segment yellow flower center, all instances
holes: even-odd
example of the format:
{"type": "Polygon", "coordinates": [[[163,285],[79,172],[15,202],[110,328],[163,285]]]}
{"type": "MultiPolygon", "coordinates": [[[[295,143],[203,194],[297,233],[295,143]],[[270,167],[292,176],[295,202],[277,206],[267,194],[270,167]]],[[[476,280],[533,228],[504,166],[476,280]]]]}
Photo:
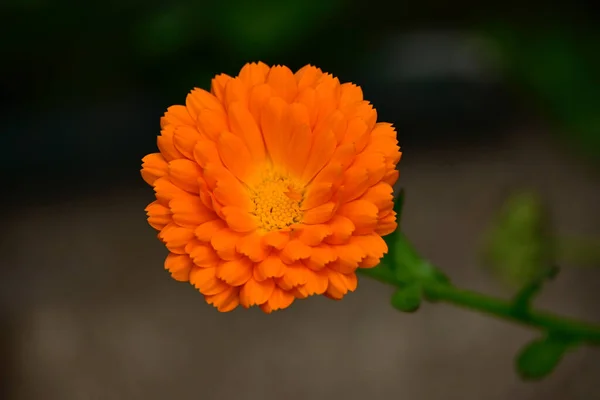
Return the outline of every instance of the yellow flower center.
{"type": "Polygon", "coordinates": [[[303,197],[301,186],[296,183],[291,177],[276,171],[272,169],[268,169],[261,175],[256,184],[249,188],[251,198],[255,206],[253,214],[259,218],[262,230],[269,231],[282,229],[301,221],[302,217],[302,212],[300,208],[303,197]]]}

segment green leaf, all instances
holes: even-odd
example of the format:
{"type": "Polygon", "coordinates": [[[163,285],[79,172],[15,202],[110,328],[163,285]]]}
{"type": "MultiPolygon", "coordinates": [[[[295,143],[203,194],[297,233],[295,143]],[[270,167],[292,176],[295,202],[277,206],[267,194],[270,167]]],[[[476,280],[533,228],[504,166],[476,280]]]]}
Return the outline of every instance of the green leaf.
{"type": "Polygon", "coordinates": [[[421,285],[417,282],[415,282],[402,288],[397,290],[393,295],[391,301],[392,306],[397,309],[404,312],[414,312],[418,310],[420,306],[422,297],[422,290],[421,285]]]}
{"type": "Polygon", "coordinates": [[[569,339],[563,336],[551,334],[544,338],[535,340],[525,346],[518,356],[516,362],[517,370],[519,374],[523,379],[534,380],[540,379],[550,374],[562,359],[572,343],[569,339]]]}

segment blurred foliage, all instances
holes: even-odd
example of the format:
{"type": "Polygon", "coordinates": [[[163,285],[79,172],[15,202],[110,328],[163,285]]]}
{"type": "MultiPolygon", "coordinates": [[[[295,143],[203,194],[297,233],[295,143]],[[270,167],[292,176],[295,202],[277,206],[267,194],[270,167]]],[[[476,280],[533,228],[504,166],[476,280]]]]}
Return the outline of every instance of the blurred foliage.
{"type": "Polygon", "coordinates": [[[588,236],[580,236],[570,237],[560,236],[557,240],[557,248],[558,258],[561,263],[567,263],[581,267],[589,267],[600,268],[600,238],[588,236]]]}
{"type": "Polygon", "coordinates": [[[539,26],[533,25],[521,26],[504,22],[491,24],[482,30],[493,45],[499,64],[509,76],[531,91],[538,100],[547,118],[556,122],[559,127],[554,130],[567,135],[568,141],[593,160],[600,161],[600,96],[600,54],[598,46],[600,39],[600,31],[594,26],[579,25],[554,18],[539,26]]]}
{"type": "Polygon", "coordinates": [[[532,192],[526,191],[512,194],[505,202],[485,236],[482,254],[484,265],[503,283],[514,288],[520,288],[538,280],[540,276],[544,276],[555,266],[555,247],[549,219],[549,214],[539,196],[532,192]]]}
{"type": "Polygon", "coordinates": [[[553,371],[573,344],[567,337],[551,333],[543,338],[535,340],[526,345],[517,357],[516,362],[517,370],[519,374],[523,379],[532,380],[537,380],[545,377],[553,371]]]}
{"type": "Polygon", "coordinates": [[[413,282],[397,290],[393,295],[391,301],[392,306],[397,309],[404,312],[413,312],[418,310],[420,306],[423,294],[421,285],[417,282],[413,282]]]}
{"type": "Polygon", "coordinates": [[[182,0],[166,3],[158,0],[140,1],[136,0],[75,3],[67,0],[46,1],[42,0],[21,1],[9,0],[0,6],[6,20],[0,27],[0,35],[11,40],[3,40],[3,52],[12,62],[3,64],[0,69],[3,76],[13,76],[3,88],[3,94],[12,100],[25,99],[41,102],[84,96],[98,98],[115,96],[128,91],[162,91],[162,97],[179,97],[193,86],[208,87],[211,77],[220,72],[236,73],[245,62],[257,60],[276,61],[284,54],[292,55],[305,46],[308,40],[331,22],[336,15],[344,16],[343,11],[347,4],[339,0],[292,0],[284,2],[269,0],[257,4],[236,0],[221,2],[182,0]],[[23,94],[23,88],[32,89],[23,94]]]}
{"type": "MultiPolygon", "coordinates": [[[[547,280],[555,277],[559,270],[551,263],[547,263],[541,253],[547,251],[551,253],[553,247],[543,240],[544,213],[537,196],[531,193],[519,193],[511,198],[501,215],[498,227],[492,232],[492,259],[496,262],[509,264],[509,277],[521,284],[521,289],[514,298],[508,301],[461,288],[453,284],[441,270],[419,255],[415,248],[401,232],[400,227],[385,237],[389,252],[379,265],[373,268],[357,270],[362,274],[394,286],[395,290],[391,298],[391,305],[398,310],[409,313],[417,311],[424,299],[430,302],[446,302],[532,327],[540,331],[543,336],[525,346],[516,359],[516,369],[523,379],[540,379],[550,374],[559,363],[567,351],[580,344],[600,345],[600,326],[574,320],[535,310],[532,306],[532,300],[540,291],[547,280]],[[514,250],[516,257],[509,257],[514,250]],[[528,274],[521,274],[523,268],[528,274]]],[[[404,203],[404,195],[402,191],[400,197],[396,200],[394,209],[400,217],[404,203]]]]}
{"type": "Polygon", "coordinates": [[[513,289],[519,289],[522,297],[528,290],[535,294],[546,279],[552,279],[558,270],[557,264],[569,266],[592,267],[600,267],[600,242],[595,237],[561,237],[553,231],[548,210],[539,195],[531,191],[521,191],[509,195],[485,234],[481,249],[482,265],[489,271],[503,284],[513,289]]]}

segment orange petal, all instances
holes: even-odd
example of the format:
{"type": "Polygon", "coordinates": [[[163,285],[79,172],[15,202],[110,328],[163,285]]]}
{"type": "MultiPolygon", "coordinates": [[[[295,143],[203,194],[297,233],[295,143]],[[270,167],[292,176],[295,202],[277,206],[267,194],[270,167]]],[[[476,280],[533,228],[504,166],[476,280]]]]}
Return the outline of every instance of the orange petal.
{"type": "Polygon", "coordinates": [[[252,261],[245,257],[242,257],[238,259],[222,262],[217,269],[217,277],[232,286],[239,286],[247,282],[251,277],[253,273],[253,265],[252,261]]]}
{"type": "Polygon", "coordinates": [[[191,270],[190,275],[190,283],[204,295],[214,295],[222,292],[230,287],[228,284],[217,278],[216,274],[217,270],[217,267],[211,268],[200,268],[196,267],[191,270]]]}
{"type": "Polygon", "coordinates": [[[224,103],[227,107],[231,104],[235,102],[241,102],[246,108],[248,105],[248,88],[244,82],[239,78],[233,78],[227,82],[225,89],[225,94],[224,103]]]}
{"type": "Polygon", "coordinates": [[[214,233],[211,239],[211,244],[217,253],[222,259],[227,260],[233,260],[239,257],[236,252],[236,244],[242,234],[235,232],[228,228],[224,228],[214,233]]]}
{"type": "Polygon", "coordinates": [[[334,269],[337,271],[345,274],[354,272],[358,267],[359,263],[366,255],[365,250],[354,244],[344,244],[335,246],[334,246],[333,250],[337,253],[338,259],[335,261],[329,264],[329,268],[334,269]]]}
{"type": "Polygon", "coordinates": [[[212,141],[216,141],[219,135],[223,132],[229,130],[227,116],[224,112],[207,109],[204,109],[198,117],[196,124],[197,129],[204,134],[206,138],[212,141]]]}
{"type": "Polygon", "coordinates": [[[154,201],[147,206],[145,210],[147,214],[148,218],[148,222],[154,229],[159,230],[163,228],[172,221],[172,218],[170,209],[161,204],[157,201],[154,201]]]}
{"type": "Polygon", "coordinates": [[[230,287],[225,290],[217,294],[213,295],[205,295],[206,302],[216,307],[219,312],[228,312],[234,310],[239,304],[239,288],[230,287]]]}
{"type": "Polygon", "coordinates": [[[368,201],[372,203],[377,207],[379,211],[379,215],[385,212],[389,212],[393,207],[393,188],[388,184],[384,182],[381,182],[369,188],[361,197],[362,200],[368,201]]]}
{"type": "Polygon", "coordinates": [[[307,224],[321,224],[326,222],[330,220],[334,213],[337,205],[333,202],[328,202],[312,209],[305,211],[303,217],[303,222],[307,224]]]}
{"type": "Polygon", "coordinates": [[[307,124],[300,124],[295,122],[290,133],[291,137],[288,138],[285,147],[285,165],[290,173],[295,176],[301,176],[304,170],[306,161],[309,155],[311,140],[312,142],[312,134],[310,128],[307,124]]]}
{"type": "Polygon", "coordinates": [[[271,97],[262,110],[260,122],[265,143],[268,154],[275,165],[285,165],[285,144],[288,139],[292,129],[291,120],[289,113],[289,106],[285,101],[277,97],[271,97]]]}
{"type": "Polygon", "coordinates": [[[307,283],[308,279],[308,270],[302,263],[297,263],[292,265],[288,265],[283,276],[280,278],[276,279],[277,286],[285,290],[290,290],[294,288],[307,283]]]}
{"type": "Polygon", "coordinates": [[[372,131],[375,126],[377,118],[377,113],[371,104],[367,101],[362,101],[355,106],[357,107],[348,107],[348,109],[352,108],[355,110],[345,113],[349,118],[355,116],[361,118],[367,125],[367,130],[372,131]]]}
{"type": "Polygon", "coordinates": [[[258,221],[256,217],[248,212],[236,207],[226,206],[222,208],[222,212],[229,227],[234,231],[243,233],[252,231],[258,228],[258,221]]]}
{"type": "Polygon", "coordinates": [[[307,210],[321,205],[329,201],[333,194],[333,184],[330,182],[314,182],[309,185],[307,190],[304,196],[304,199],[301,205],[301,210],[307,210]]]}
{"type": "Polygon", "coordinates": [[[288,103],[292,102],[296,96],[298,90],[296,81],[292,72],[287,66],[273,66],[270,70],[267,76],[266,82],[272,87],[274,96],[280,97],[288,103]]]}
{"type": "Polygon", "coordinates": [[[333,132],[336,139],[337,144],[342,143],[348,126],[348,122],[345,115],[339,110],[335,110],[334,112],[330,114],[327,118],[321,121],[319,126],[314,128],[318,131],[330,129],[333,132]]]}
{"type": "Polygon", "coordinates": [[[341,111],[349,118],[359,117],[364,120],[368,127],[369,131],[373,130],[376,124],[377,114],[375,110],[371,104],[367,101],[363,101],[352,104],[347,104],[341,111]]]}
{"type": "Polygon", "coordinates": [[[307,281],[305,284],[295,288],[294,293],[300,295],[296,297],[304,298],[313,295],[321,295],[327,290],[328,286],[328,277],[326,273],[311,271],[313,270],[307,270],[307,281]]]}
{"type": "Polygon", "coordinates": [[[246,85],[249,88],[253,87],[260,84],[263,84],[269,72],[270,68],[269,66],[262,62],[256,63],[248,63],[243,66],[239,72],[238,76],[246,85]]]}
{"type": "Polygon", "coordinates": [[[318,110],[316,97],[316,93],[314,89],[309,87],[301,91],[296,98],[296,102],[305,106],[308,111],[309,119],[309,126],[314,130],[318,114],[318,110]]]}
{"type": "Polygon", "coordinates": [[[182,105],[175,105],[168,108],[164,115],[161,119],[161,128],[164,128],[169,125],[183,125],[194,126],[194,120],[189,113],[186,107],[182,105]]]}
{"type": "Polygon", "coordinates": [[[340,299],[346,294],[350,291],[354,291],[357,285],[357,281],[355,273],[350,274],[346,275],[330,269],[326,269],[329,282],[327,290],[327,295],[334,299],[340,299]]]}
{"type": "Polygon", "coordinates": [[[311,247],[307,245],[301,241],[297,239],[293,239],[288,242],[281,252],[280,256],[283,262],[287,264],[291,264],[298,260],[303,259],[309,258],[311,253],[311,247]]]}
{"type": "Polygon", "coordinates": [[[328,224],[332,232],[332,233],[326,240],[327,243],[332,244],[342,244],[347,243],[355,229],[354,223],[348,218],[341,215],[335,215],[332,219],[328,224]]]}
{"type": "Polygon", "coordinates": [[[311,150],[301,177],[301,181],[306,182],[311,181],[316,174],[328,163],[334,153],[336,145],[336,138],[331,130],[326,131],[318,132],[314,134],[311,150]]]}
{"type": "Polygon", "coordinates": [[[315,134],[317,132],[324,132],[330,130],[333,132],[335,138],[336,144],[341,143],[345,135],[347,128],[347,119],[345,115],[339,110],[335,110],[324,117],[322,115],[314,127],[315,134]]]}
{"type": "Polygon", "coordinates": [[[395,184],[399,176],[399,171],[397,170],[394,170],[387,172],[383,179],[383,182],[387,183],[392,186],[395,184]]]}
{"type": "Polygon", "coordinates": [[[202,136],[197,142],[194,148],[193,153],[194,160],[197,162],[200,167],[205,168],[209,165],[214,165],[222,167],[222,163],[221,161],[216,143],[209,139],[202,136]]]}
{"type": "Polygon", "coordinates": [[[168,249],[173,252],[179,254],[185,253],[184,248],[187,243],[194,238],[193,231],[190,229],[180,227],[173,223],[170,223],[162,229],[158,236],[165,244],[168,249]]]}
{"type": "Polygon", "coordinates": [[[209,193],[209,195],[211,198],[211,206],[214,211],[215,209],[215,212],[221,219],[225,219],[225,217],[222,212],[223,205],[219,202],[218,201],[213,195],[209,193]]]}
{"type": "Polygon", "coordinates": [[[199,196],[202,202],[207,208],[212,209],[212,194],[209,189],[205,179],[203,177],[198,179],[199,189],[199,196]]]}
{"type": "Polygon", "coordinates": [[[380,264],[381,260],[381,259],[374,257],[366,256],[359,264],[359,268],[366,268],[364,269],[372,268],[380,264]]]}
{"type": "Polygon", "coordinates": [[[192,261],[188,255],[182,255],[171,253],[165,258],[165,269],[169,271],[173,279],[178,281],[185,282],[189,281],[190,272],[193,267],[192,261]]]}
{"type": "Polygon", "coordinates": [[[383,137],[387,137],[392,138],[396,140],[397,136],[395,129],[391,123],[384,122],[380,122],[375,125],[372,131],[372,139],[382,136],[383,137]]]}
{"type": "Polygon", "coordinates": [[[279,257],[275,255],[269,255],[261,262],[256,265],[254,269],[254,278],[257,280],[262,281],[269,278],[276,277],[280,277],[284,275],[286,269],[285,265],[279,257]]]}
{"type": "Polygon", "coordinates": [[[251,156],[249,150],[243,142],[241,138],[229,132],[223,132],[219,137],[217,144],[219,154],[224,165],[240,180],[246,182],[249,176],[253,171],[253,165],[251,156]]]}
{"type": "Polygon", "coordinates": [[[216,164],[210,163],[203,167],[203,177],[210,191],[217,187],[217,181],[224,181],[228,183],[231,182],[235,183],[235,180],[237,180],[230,171],[221,164],[216,164]]]}
{"type": "Polygon", "coordinates": [[[180,196],[173,199],[169,202],[169,207],[173,215],[173,221],[179,225],[186,228],[195,229],[201,224],[212,220],[216,218],[215,212],[205,207],[200,198],[188,195],[186,196],[180,196]]]}
{"type": "MultiPolygon", "coordinates": [[[[213,192],[216,199],[225,206],[234,206],[248,212],[254,211],[255,205],[249,196],[245,186],[236,178],[232,174],[225,170],[221,170],[224,172],[216,176],[216,186],[213,192]]],[[[209,175],[213,172],[207,169],[209,175]]]]}
{"type": "Polygon", "coordinates": [[[269,100],[272,96],[272,90],[270,86],[266,84],[261,84],[251,89],[249,99],[248,108],[253,117],[255,121],[260,122],[263,109],[269,100]]]}
{"type": "Polygon", "coordinates": [[[317,126],[319,125],[319,121],[324,120],[336,109],[338,108],[340,95],[340,83],[338,79],[328,74],[324,74],[315,88],[318,107],[317,126]]]}
{"type": "Polygon", "coordinates": [[[275,287],[268,301],[260,306],[264,313],[270,313],[280,309],[284,309],[288,307],[292,304],[294,300],[294,296],[290,293],[283,290],[277,287],[275,287]]]}
{"type": "Polygon", "coordinates": [[[179,126],[174,130],[173,140],[175,147],[182,155],[191,160],[194,159],[193,155],[193,151],[196,144],[202,137],[201,135],[195,127],[179,126]]]}
{"type": "Polygon", "coordinates": [[[167,178],[158,178],[154,183],[154,190],[156,194],[156,197],[159,202],[164,205],[168,205],[170,200],[177,197],[186,197],[190,195],[180,188],[176,186],[167,178]]]}
{"type": "Polygon", "coordinates": [[[346,109],[347,107],[363,101],[363,93],[360,87],[351,83],[345,83],[341,85],[341,90],[339,108],[342,109],[346,109]]]}
{"type": "Polygon", "coordinates": [[[232,78],[228,75],[224,74],[220,74],[213,78],[211,82],[211,93],[214,94],[217,99],[222,103],[224,102],[225,88],[227,84],[232,78]]]}
{"type": "Polygon", "coordinates": [[[230,104],[228,115],[231,131],[242,139],[246,146],[254,163],[262,163],[264,160],[266,155],[264,141],[260,130],[253,116],[248,109],[238,102],[230,104]]]}
{"type": "Polygon", "coordinates": [[[167,175],[168,169],[168,165],[162,154],[158,153],[154,153],[146,156],[142,159],[142,168],[141,173],[142,177],[149,185],[153,185],[154,182],[159,178],[167,175]]]}
{"type": "Polygon", "coordinates": [[[352,143],[345,143],[338,146],[335,151],[333,155],[331,160],[331,164],[339,164],[342,170],[343,171],[347,169],[353,162],[355,158],[356,152],[356,146],[352,143]]]}
{"type": "Polygon", "coordinates": [[[295,78],[297,81],[298,90],[302,90],[308,87],[315,87],[320,78],[322,77],[323,73],[320,69],[311,65],[307,65],[299,69],[295,74],[295,78]]]}
{"type": "Polygon", "coordinates": [[[194,240],[186,246],[186,251],[189,255],[195,265],[202,268],[215,267],[220,263],[220,259],[214,249],[209,244],[202,242],[198,240],[194,240]]]}
{"type": "Polygon", "coordinates": [[[210,197],[211,203],[211,207],[220,218],[225,219],[225,218],[222,212],[223,205],[216,199],[214,195],[209,192],[208,194],[210,197]]]}
{"type": "Polygon", "coordinates": [[[342,143],[354,143],[356,147],[357,152],[361,152],[366,146],[370,138],[370,132],[366,123],[360,118],[353,118],[348,121],[348,125],[342,143]]]}
{"type": "Polygon", "coordinates": [[[305,126],[310,128],[310,118],[308,106],[302,103],[295,102],[290,105],[289,110],[291,119],[294,126],[305,126]]]}
{"type": "Polygon", "coordinates": [[[369,176],[366,169],[356,165],[352,165],[349,169],[345,171],[342,185],[339,191],[339,196],[340,200],[346,202],[354,200],[363,194],[369,188],[369,176]]]}
{"type": "Polygon", "coordinates": [[[382,236],[387,235],[395,231],[398,225],[396,219],[396,213],[397,212],[393,211],[386,216],[378,221],[375,230],[376,233],[382,236]]]}
{"type": "Polygon", "coordinates": [[[272,278],[259,281],[251,277],[242,287],[240,291],[240,302],[243,307],[248,308],[254,305],[260,305],[268,301],[275,288],[275,284],[272,278]]]}
{"type": "Polygon", "coordinates": [[[253,211],[255,206],[249,196],[244,184],[239,181],[230,171],[223,167],[211,164],[204,169],[204,177],[209,185],[213,188],[213,193],[216,199],[221,203],[228,206],[235,206],[246,211],[253,211]]]}
{"type": "Polygon", "coordinates": [[[334,249],[330,246],[325,244],[321,244],[321,245],[313,247],[311,251],[311,255],[309,259],[304,262],[310,268],[317,271],[322,269],[328,264],[336,260],[337,258],[337,254],[334,249]]]}
{"type": "Polygon", "coordinates": [[[264,236],[264,240],[265,244],[278,250],[282,250],[285,246],[289,240],[289,233],[284,232],[280,231],[273,231],[267,232],[264,236]]]}
{"type": "Polygon", "coordinates": [[[332,184],[334,190],[337,189],[342,182],[343,176],[343,171],[341,163],[331,161],[321,169],[313,179],[310,185],[325,183],[329,183],[332,184]]]}
{"type": "Polygon", "coordinates": [[[349,243],[360,247],[364,251],[367,256],[372,257],[379,259],[383,257],[388,251],[387,243],[377,234],[371,234],[369,235],[356,235],[351,237],[349,243]]]}
{"type": "Polygon", "coordinates": [[[171,125],[161,130],[161,135],[157,137],[157,146],[161,153],[167,161],[184,157],[176,148],[174,144],[174,138],[175,126],[171,125]]]}
{"type": "Polygon", "coordinates": [[[168,165],[169,171],[169,175],[171,182],[177,186],[191,193],[198,194],[199,190],[198,179],[201,175],[202,171],[196,162],[185,159],[171,160],[168,165]]]}
{"type": "Polygon", "coordinates": [[[369,233],[373,231],[378,223],[377,219],[378,211],[377,207],[373,203],[363,200],[354,200],[354,201],[341,205],[338,210],[338,214],[346,217],[352,221],[355,227],[355,234],[360,235],[369,233]]]}
{"type": "Polygon", "coordinates": [[[316,224],[314,225],[303,225],[301,229],[298,238],[299,240],[309,246],[317,246],[327,237],[333,233],[329,225],[321,224],[316,224]]]}
{"type": "Polygon", "coordinates": [[[263,240],[263,236],[254,231],[239,239],[236,245],[236,250],[241,254],[245,255],[251,260],[255,262],[259,262],[264,260],[267,256],[269,254],[269,250],[263,240]]]}
{"type": "Polygon", "coordinates": [[[224,115],[225,111],[223,106],[219,100],[211,93],[199,88],[196,88],[190,92],[186,98],[186,107],[190,115],[195,120],[205,109],[222,112],[224,115]]]}
{"type": "Polygon", "coordinates": [[[379,123],[371,133],[369,139],[368,143],[364,150],[366,152],[380,152],[386,157],[386,161],[389,161],[393,163],[397,163],[400,156],[400,147],[399,149],[395,130],[388,124],[379,123]]]}
{"type": "Polygon", "coordinates": [[[226,227],[226,225],[224,221],[220,219],[213,219],[215,220],[208,221],[202,224],[195,229],[195,235],[197,239],[204,242],[209,243],[214,234],[222,229],[226,227]]]}
{"type": "Polygon", "coordinates": [[[356,157],[354,162],[353,167],[361,167],[367,170],[368,174],[368,186],[370,187],[380,182],[388,171],[388,168],[386,164],[385,157],[380,153],[364,153],[364,152],[356,157]]]}

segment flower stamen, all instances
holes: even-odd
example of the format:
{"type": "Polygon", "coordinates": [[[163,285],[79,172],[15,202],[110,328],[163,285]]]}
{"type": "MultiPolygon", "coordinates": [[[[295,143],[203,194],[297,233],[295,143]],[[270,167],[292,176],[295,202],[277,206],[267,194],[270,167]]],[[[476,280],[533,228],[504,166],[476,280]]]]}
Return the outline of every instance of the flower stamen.
{"type": "Polygon", "coordinates": [[[300,223],[302,219],[301,203],[303,199],[302,188],[292,178],[273,169],[265,170],[258,181],[258,183],[249,188],[250,197],[255,206],[253,214],[260,220],[260,228],[264,231],[272,231],[286,228],[293,224],[300,223]]]}

